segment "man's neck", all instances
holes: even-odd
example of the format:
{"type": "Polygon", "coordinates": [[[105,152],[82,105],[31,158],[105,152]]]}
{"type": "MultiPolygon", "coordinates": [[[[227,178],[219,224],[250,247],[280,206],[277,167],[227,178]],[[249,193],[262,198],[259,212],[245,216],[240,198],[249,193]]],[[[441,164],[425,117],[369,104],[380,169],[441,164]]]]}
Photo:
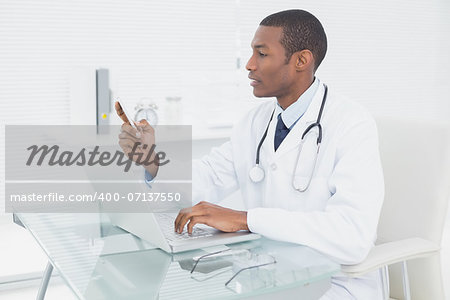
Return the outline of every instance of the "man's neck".
{"type": "Polygon", "coordinates": [[[278,104],[283,108],[283,110],[287,109],[290,105],[297,101],[304,92],[311,86],[314,81],[314,75],[313,77],[307,80],[303,80],[299,82],[298,88],[295,92],[281,97],[277,97],[278,104]]]}

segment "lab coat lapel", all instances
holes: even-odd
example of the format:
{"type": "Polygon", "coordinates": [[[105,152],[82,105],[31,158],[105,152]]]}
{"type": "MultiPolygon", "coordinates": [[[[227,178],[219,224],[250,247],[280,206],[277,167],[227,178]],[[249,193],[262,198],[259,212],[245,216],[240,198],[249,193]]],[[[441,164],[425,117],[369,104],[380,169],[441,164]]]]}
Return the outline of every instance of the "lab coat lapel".
{"type": "MultiPolygon", "coordinates": [[[[274,138],[276,127],[277,120],[277,116],[274,114],[267,133],[266,139],[265,139],[261,148],[262,157],[261,160],[264,165],[264,162],[273,161],[275,153],[274,146],[274,138]]],[[[272,112],[276,105],[275,103],[272,109],[272,112]]]]}
{"type": "MultiPolygon", "coordinates": [[[[275,157],[280,157],[299,145],[303,134],[307,127],[313,123],[316,122],[322,101],[324,93],[324,85],[320,84],[318,89],[314,96],[314,97],[307,110],[297,123],[291,130],[279,147],[275,153],[275,157]]],[[[274,137],[274,135],[271,136],[274,137]]]]}

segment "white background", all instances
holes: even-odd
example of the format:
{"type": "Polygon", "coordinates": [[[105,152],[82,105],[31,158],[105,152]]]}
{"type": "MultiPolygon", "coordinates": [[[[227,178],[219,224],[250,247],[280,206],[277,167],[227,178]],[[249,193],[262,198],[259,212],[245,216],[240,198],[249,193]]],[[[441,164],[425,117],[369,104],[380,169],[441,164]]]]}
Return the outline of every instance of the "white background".
{"type": "MultiPolygon", "coordinates": [[[[65,1],[0,0],[0,82],[1,150],[4,146],[4,124],[70,124],[78,112],[73,106],[84,102],[86,123],[95,119],[95,99],[92,94],[94,70],[100,67],[108,68],[111,73],[111,90],[132,108],[140,101],[158,103],[161,122],[193,124],[197,129],[212,128],[231,124],[250,107],[259,102],[252,96],[246,75],[245,64],[250,55],[250,44],[254,31],[261,20],[270,13],[289,8],[302,8],[310,11],[320,19],[328,35],[328,54],[316,74],[332,88],[366,105],[373,114],[420,119],[450,119],[450,1],[387,1],[295,1],[193,0],[189,1],[97,0],[65,1]],[[178,96],[182,98],[179,120],[164,119],[165,97],[178,96]]],[[[0,238],[0,262],[10,260],[5,249],[12,249],[11,245],[26,245],[26,238],[0,238]]],[[[1,182],[0,226],[9,222],[9,216],[3,216],[4,168],[3,162],[0,166],[1,182]]],[[[0,267],[0,276],[30,271],[34,267],[24,265],[13,270],[0,267]]],[[[0,161],[4,161],[4,151],[0,151],[0,161]]]]}

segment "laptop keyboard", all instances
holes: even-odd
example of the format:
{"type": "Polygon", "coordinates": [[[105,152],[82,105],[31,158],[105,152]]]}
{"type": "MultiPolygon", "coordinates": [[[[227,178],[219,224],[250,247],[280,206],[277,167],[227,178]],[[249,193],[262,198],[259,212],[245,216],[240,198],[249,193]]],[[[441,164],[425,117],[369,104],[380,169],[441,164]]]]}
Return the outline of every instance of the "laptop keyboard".
{"type": "Polygon", "coordinates": [[[171,241],[190,240],[199,238],[212,236],[213,234],[209,231],[202,228],[198,228],[194,226],[192,234],[188,234],[187,230],[184,230],[182,234],[179,234],[174,231],[174,224],[175,216],[170,214],[158,213],[155,215],[158,222],[163,233],[167,239],[171,241]]]}

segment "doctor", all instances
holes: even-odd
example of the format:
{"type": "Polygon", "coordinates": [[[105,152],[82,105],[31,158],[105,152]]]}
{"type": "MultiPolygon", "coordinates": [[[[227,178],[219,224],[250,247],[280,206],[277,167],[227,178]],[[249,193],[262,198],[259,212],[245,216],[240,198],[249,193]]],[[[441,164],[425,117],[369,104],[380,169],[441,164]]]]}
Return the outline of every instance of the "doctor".
{"type": "MultiPolygon", "coordinates": [[[[248,230],[273,239],[305,245],[322,252],[341,264],[356,264],[365,259],[375,240],[378,220],[384,196],[384,184],[378,149],[377,129],[374,120],[363,107],[342,97],[314,76],[326,53],[327,47],[327,38],[321,23],[311,14],[302,10],[289,10],[270,15],[261,22],[251,44],[253,54],[246,65],[255,97],[275,97],[276,101],[266,102],[249,112],[234,129],[230,141],[215,149],[207,156],[193,164],[193,200],[199,204],[181,210],[175,221],[175,231],[182,232],[185,226],[190,233],[195,224],[202,223],[227,232],[248,230]],[[248,211],[237,211],[213,204],[239,188],[248,211]]],[[[361,278],[351,279],[341,275],[333,278],[331,288],[321,299],[381,299],[382,295],[378,271],[361,278]]],[[[149,168],[147,176],[154,177],[157,171],[149,168]]],[[[145,122],[140,126],[152,134],[145,122]]],[[[125,134],[121,143],[126,144],[125,134]]]]}

